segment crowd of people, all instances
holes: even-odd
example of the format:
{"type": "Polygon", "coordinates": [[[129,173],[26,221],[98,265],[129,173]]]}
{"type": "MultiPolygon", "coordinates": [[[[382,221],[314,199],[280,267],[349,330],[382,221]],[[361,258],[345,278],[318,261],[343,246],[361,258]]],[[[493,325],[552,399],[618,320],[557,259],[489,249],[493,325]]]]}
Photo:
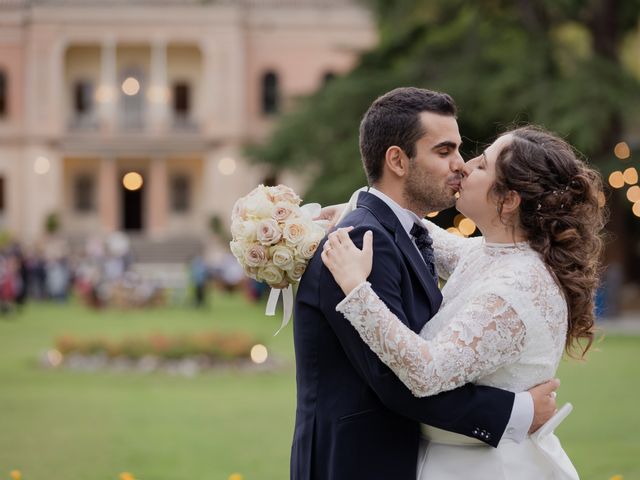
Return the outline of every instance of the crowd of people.
{"type": "Polygon", "coordinates": [[[18,311],[28,300],[65,302],[74,294],[83,302],[93,308],[115,307],[129,308],[166,305],[172,303],[192,304],[197,307],[205,307],[213,287],[225,292],[241,292],[251,301],[259,301],[267,290],[264,285],[245,277],[242,268],[230,252],[222,253],[211,258],[201,255],[194,256],[177,276],[161,271],[154,275],[142,272],[134,267],[135,258],[130,249],[127,237],[120,232],[105,238],[91,238],[79,248],[72,249],[65,240],[48,241],[39,246],[28,248],[16,242],[5,245],[0,251],[0,314],[6,315],[18,311]]]}

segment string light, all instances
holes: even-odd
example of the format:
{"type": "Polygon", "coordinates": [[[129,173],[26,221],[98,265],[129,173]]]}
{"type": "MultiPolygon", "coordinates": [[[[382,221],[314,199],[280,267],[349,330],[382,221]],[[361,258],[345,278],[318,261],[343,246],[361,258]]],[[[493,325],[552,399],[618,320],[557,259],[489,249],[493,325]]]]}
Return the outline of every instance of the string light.
{"type": "Polygon", "coordinates": [[[628,200],[633,203],[640,201],[640,186],[636,185],[634,185],[628,189],[626,195],[628,200]]]}
{"type": "Polygon", "coordinates": [[[638,173],[635,167],[630,167],[626,169],[625,169],[623,173],[623,178],[624,182],[630,185],[634,185],[634,184],[638,183],[638,173]]]}
{"type": "Polygon", "coordinates": [[[476,226],[474,222],[468,218],[464,218],[459,222],[458,229],[463,235],[468,236],[474,233],[476,229],[476,226]]]}
{"type": "Polygon", "coordinates": [[[623,187],[625,182],[623,177],[623,173],[619,171],[615,171],[610,174],[610,175],[608,180],[610,185],[614,188],[618,189],[623,187]]]}
{"type": "Polygon", "coordinates": [[[630,149],[627,143],[625,142],[620,142],[614,146],[614,153],[617,158],[623,160],[629,158],[630,154],[630,149]]]}

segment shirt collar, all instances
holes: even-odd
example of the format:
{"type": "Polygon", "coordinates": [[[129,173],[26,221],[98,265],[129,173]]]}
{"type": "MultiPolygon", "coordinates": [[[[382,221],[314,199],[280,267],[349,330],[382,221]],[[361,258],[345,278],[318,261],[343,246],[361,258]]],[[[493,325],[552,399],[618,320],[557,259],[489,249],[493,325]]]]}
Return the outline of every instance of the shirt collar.
{"type": "Polygon", "coordinates": [[[389,206],[396,216],[409,237],[412,237],[410,232],[415,222],[420,225],[423,225],[421,218],[413,212],[400,206],[400,205],[388,196],[374,187],[370,187],[369,192],[379,198],[389,206]]]}

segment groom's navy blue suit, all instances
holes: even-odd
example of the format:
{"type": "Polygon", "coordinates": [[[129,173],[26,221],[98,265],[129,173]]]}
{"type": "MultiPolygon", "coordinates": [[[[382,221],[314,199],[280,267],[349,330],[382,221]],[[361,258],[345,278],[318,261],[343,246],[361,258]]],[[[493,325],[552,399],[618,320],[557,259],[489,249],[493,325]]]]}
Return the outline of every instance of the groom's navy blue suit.
{"type": "MultiPolygon", "coordinates": [[[[297,409],[291,460],[291,480],[415,480],[419,439],[419,422],[480,439],[495,447],[508,423],[514,399],[513,393],[492,388],[469,385],[432,397],[416,398],[364,343],[351,325],[334,307],[345,297],[321,260],[322,245],[309,264],[298,289],[295,307],[294,334],[297,374],[297,409]]],[[[373,231],[374,253],[373,269],[369,278],[374,290],[399,319],[417,333],[437,311],[442,298],[420,255],[394,213],[383,201],[369,193],[361,192],[357,207],[340,225],[355,227],[350,236],[360,248],[364,232],[373,231]]]]}

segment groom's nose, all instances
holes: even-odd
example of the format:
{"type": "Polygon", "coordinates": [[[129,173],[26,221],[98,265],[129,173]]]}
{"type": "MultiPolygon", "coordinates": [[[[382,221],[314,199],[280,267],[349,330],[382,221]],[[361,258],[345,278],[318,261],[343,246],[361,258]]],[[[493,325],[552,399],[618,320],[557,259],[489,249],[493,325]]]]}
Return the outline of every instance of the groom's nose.
{"type": "Polygon", "coordinates": [[[450,166],[452,171],[458,173],[462,173],[465,163],[459,151],[458,150],[454,156],[453,155],[451,166],[450,166]]]}

